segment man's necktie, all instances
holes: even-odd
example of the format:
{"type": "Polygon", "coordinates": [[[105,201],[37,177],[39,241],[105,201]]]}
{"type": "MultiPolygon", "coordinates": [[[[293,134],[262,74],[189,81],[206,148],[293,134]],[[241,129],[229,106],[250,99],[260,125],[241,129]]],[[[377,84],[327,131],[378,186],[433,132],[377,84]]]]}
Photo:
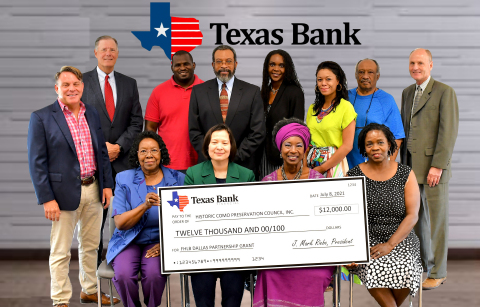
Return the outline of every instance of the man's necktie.
{"type": "Polygon", "coordinates": [[[222,88],[222,90],[220,94],[220,105],[223,121],[224,123],[227,115],[229,101],[228,100],[228,94],[226,88],[226,83],[223,83],[222,88]]]}
{"type": "Polygon", "coordinates": [[[111,121],[113,122],[113,119],[115,111],[115,107],[113,93],[112,89],[108,81],[109,76],[107,75],[105,78],[105,87],[104,85],[105,100],[106,108],[109,115],[111,121]]]}
{"type": "Polygon", "coordinates": [[[417,86],[417,91],[414,100],[411,112],[410,124],[409,131],[409,136],[407,142],[407,148],[411,154],[412,150],[412,145],[411,143],[413,138],[412,133],[412,118],[415,111],[417,110],[418,104],[422,96],[423,92],[421,87],[419,86],[417,86]]]}

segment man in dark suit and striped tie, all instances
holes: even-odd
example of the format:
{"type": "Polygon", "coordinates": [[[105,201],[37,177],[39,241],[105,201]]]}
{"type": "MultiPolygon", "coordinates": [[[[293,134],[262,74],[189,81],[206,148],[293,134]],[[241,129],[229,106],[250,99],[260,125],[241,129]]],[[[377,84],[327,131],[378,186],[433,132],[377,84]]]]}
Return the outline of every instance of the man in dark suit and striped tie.
{"type": "Polygon", "coordinates": [[[207,160],[202,154],[202,146],[205,134],[214,125],[224,123],[231,129],[234,135],[237,147],[237,152],[234,162],[255,171],[257,152],[265,137],[265,124],[262,100],[259,87],[240,80],[234,76],[237,65],[237,57],[234,49],[230,46],[222,45],[215,48],[212,54],[212,65],[216,78],[194,86],[190,97],[189,120],[189,134],[191,143],[198,154],[198,163],[207,160]]]}
{"type": "MultiPolygon", "coordinates": [[[[107,36],[102,36],[96,39],[94,53],[98,61],[97,67],[91,71],[87,72],[83,75],[84,83],[84,91],[81,101],[95,107],[100,117],[102,130],[103,132],[111,164],[113,179],[114,181],[116,174],[124,170],[128,169],[128,153],[136,135],[142,131],[143,125],[143,119],[136,80],[113,70],[118,56],[118,43],[113,37],[107,36]]],[[[98,265],[100,265],[103,248],[103,234],[100,243],[98,253],[98,265]]],[[[108,209],[105,209],[101,230],[102,234],[108,209]]]]}

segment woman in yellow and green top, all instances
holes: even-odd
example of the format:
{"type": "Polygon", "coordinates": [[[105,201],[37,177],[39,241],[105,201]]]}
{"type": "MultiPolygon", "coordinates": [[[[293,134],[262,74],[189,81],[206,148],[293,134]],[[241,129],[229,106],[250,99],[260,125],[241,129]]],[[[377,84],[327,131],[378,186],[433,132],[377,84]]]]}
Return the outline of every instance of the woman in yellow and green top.
{"type": "Polygon", "coordinates": [[[355,120],[357,115],[351,103],[347,101],[348,95],[347,83],[345,74],[341,67],[336,63],[331,61],[326,61],[319,64],[316,71],[315,102],[309,107],[306,118],[306,122],[311,134],[311,148],[308,154],[307,160],[308,166],[321,173],[326,177],[343,177],[348,169],[348,164],[346,160],[346,155],[351,151],[353,144],[355,129],[355,120]]]}

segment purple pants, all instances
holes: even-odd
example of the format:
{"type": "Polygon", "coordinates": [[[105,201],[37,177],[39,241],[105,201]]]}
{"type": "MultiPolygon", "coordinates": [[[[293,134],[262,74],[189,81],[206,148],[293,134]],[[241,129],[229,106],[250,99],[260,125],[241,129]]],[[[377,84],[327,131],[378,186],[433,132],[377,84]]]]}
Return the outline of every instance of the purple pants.
{"type": "Polygon", "coordinates": [[[144,302],[147,307],[154,307],[160,305],[162,296],[164,290],[167,277],[160,274],[160,257],[145,258],[146,252],[156,244],[140,245],[132,243],[125,248],[121,253],[116,256],[112,262],[112,266],[115,272],[113,282],[118,292],[125,307],[141,306],[139,298],[138,273],[140,272],[142,277],[141,280],[144,298],[144,302]]]}

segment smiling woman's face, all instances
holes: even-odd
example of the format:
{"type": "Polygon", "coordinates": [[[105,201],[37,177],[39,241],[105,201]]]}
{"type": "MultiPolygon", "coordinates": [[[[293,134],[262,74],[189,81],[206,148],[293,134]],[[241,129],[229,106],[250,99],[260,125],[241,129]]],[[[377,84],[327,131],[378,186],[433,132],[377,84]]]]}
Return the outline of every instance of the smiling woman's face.
{"type": "Polygon", "coordinates": [[[139,143],[138,156],[139,163],[144,173],[148,173],[156,171],[159,167],[161,159],[160,145],[154,139],[150,138],[145,138],[139,143]]]}
{"type": "Polygon", "coordinates": [[[211,139],[209,144],[208,153],[211,159],[211,160],[218,161],[228,160],[230,153],[231,145],[229,135],[226,130],[220,130],[212,133],[211,135],[211,139]]]}
{"type": "Polygon", "coordinates": [[[301,138],[296,136],[291,136],[282,143],[281,152],[282,157],[284,161],[287,165],[293,165],[297,166],[300,163],[302,163],[305,151],[305,147],[303,142],[301,138]]]}

